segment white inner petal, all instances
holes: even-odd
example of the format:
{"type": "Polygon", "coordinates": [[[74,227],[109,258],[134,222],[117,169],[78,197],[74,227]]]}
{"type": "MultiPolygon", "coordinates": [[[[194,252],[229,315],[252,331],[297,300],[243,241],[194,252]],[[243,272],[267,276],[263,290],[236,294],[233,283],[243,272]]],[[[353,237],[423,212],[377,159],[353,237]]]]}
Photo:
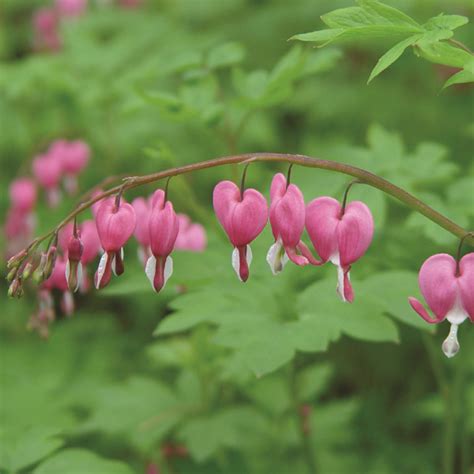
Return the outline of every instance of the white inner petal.
{"type": "Polygon", "coordinates": [[[69,258],[66,263],[65,274],[66,282],[68,283],[68,287],[69,285],[70,270],[70,265],[69,258]]]}
{"type": "Polygon", "coordinates": [[[343,302],[346,302],[346,299],[344,295],[344,272],[343,268],[339,265],[337,267],[338,284],[337,282],[337,292],[343,302]]]}
{"type": "Polygon", "coordinates": [[[451,310],[447,313],[446,318],[450,323],[454,325],[458,325],[464,322],[468,317],[468,315],[466,311],[463,307],[461,303],[459,295],[457,295],[455,302],[451,310]]]}
{"type": "Polygon", "coordinates": [[[156,268],[156,259],[154,256],[150,256],[147,261],[146,263],[145,270],[146,275],[149,280],[151,284],[153,289],[154,289],[154,279],[156,268]]]}
{"type": "Polygon", "coordinates": [[[163,288],[165,287],[166,283],[171,276],[173,272],[173,261],[171,256],[168,256],[166,259],[165,263],[164,272],[164,281],[163,288]]]}
{"type": "MultiPolygon", "coordinates": [[[[241,277],[240,276],[240,256],[238,248],[234,248],[232,254],[232,265],[240,281],[241,280],[242,281],[241,277]]],[[[249,268],[252,261],[253,255],[251,249],[249,245],[247,245],[246,248],[246,258],[247,264],[249,268]]]]}
{"type": "Polygon", "coordinates": [[[442,349],[445,355],[450,358],[456,355],[460,348],[460,346],[457,338],[458,324],[451,324],[450,331],[447,337],[442,344],[442,349]]]}
{"type": "Polygon", "coordinates": [[[83,267],[81,262],[79,262],[77,268],[77,283],[75,289],[72,291],[76,292],[79,288],[82,283],[83,279],[83,267]]]}
{"type": "MultiPolygon", "coordinates": [[[[115,253],[111,264],[111,265],[113,273],[117,276],[116,269],[116,262],[115,253]]],[[[124,257],[124,251],[123,246],[121,249],[120,247],[120,252],[121,260],[123,263],[124,257]]]]}
{"type": "Polygon", "coordinates": [[[108,255],[105,251],[101,257],[98,267],[97,272],[95,284],[97,290],[100,288],[100,283],[104,275],[106,267],[108,256],[108,255]]]}
{"type": "Polygon", "coordinates": [[[266,259],[274,276],[282,271],[289,259],[283,247],[282,241],[279,237],[278,239],[269,249],[267,253],[266,259]]]}

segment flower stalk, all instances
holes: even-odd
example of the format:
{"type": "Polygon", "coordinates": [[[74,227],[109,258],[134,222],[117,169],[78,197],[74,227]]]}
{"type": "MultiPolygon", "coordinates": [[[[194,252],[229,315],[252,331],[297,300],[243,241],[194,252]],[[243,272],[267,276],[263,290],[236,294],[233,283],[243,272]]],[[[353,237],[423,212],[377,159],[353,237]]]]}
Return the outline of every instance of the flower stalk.
{"type": "Polygon", "coordinates": [[[35,246],[50,237],[78,215],[100,200],[118,193],[167,178],[219,166],[252,162],[281,162],[311,168],[315,168],[337,172],[351,176],[393,197],[426,217],[458,238],[465,238],[464,242],[474,247],[474,235],[411,194],[383,178],[363,169],[347,164],[334,161],[319,159],[297,154],[266,153],[262,152],[234,155],[190,164],[147,175],[127,177],[123,179],[122,183],[96,195],[78,206],[69,214],[51,231],[36,239],[35,246]]]}

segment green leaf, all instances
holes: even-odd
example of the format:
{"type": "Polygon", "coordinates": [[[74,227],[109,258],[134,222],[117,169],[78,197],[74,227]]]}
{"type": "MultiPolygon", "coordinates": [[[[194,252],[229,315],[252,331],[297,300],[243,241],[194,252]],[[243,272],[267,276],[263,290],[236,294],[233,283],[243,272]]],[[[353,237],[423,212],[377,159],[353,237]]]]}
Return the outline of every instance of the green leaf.
{"type": "Polygon", "coordinates": [[[33,427],[23,428],[17,432],[7,431],[5,427],[0,430],[0,466],[8,471],[15,472],[32,464],[40,460],[55,451],[63,445],[63,440],[60,438],[61,430],[57,428],[38,426],[31,426],[33,427]]]}
{"type": "Polygon", "coordinates": [[[34,470],[33,474],[62,474],[67,472],[69,474],[133,474],[132,469],[123,462],[105,459],[88,450],[82,449],[67,449],[60,452],[47,460],[34,470]]]}
{"type": "Polygon", "coordinates": [[[447,15],[441,14],[432,18],[426,22],[423,26],[427,29],[446,29],[453,30],[466,24],[470,21],[467,17],[459,15],[447,15]]]}
{"type": "Polygon", "coordinates": [[[328,43],[332,41],[338,37],[338,36],[344,32],[343,27],[338,29],[326,29],[307,33],[299,34],[292,36],[289,40],[297,40],[305,42],[309,42],[328,43]]]}
{"type": "Polygon", "coordinates": [[[235,42],[229,42],[220,45],[210,51],[209,55],[207,59],[207,66],[211,69],[215,69],[227,67],[240,63],[244,59],[245,55],[245,50],[243,46],[239,43],[235,42]]]}
{"type": "Polygon", "coordinates": [[[251,407],[235,406],[204,417],[195,418],[186,423],[177,435],[186,445],[191,455],[196,461],[201,462],[206,460],[223,448],[238,448],[258,441],[259,433],[261,437],[265,423],[261,414],[251,407]]]}
{"type": "Polygon", "coordinates": [[[466,51],[462,49],[445,42],[423,42],[416,45],[415,51],[421,56],[431,62],[448,66],[457,67],[461,68],[470,61],[472,60],[472,56],[466,51]]]}
{"type": "Polygon", "coordinates": [[[420,25],[414,20],[402,12],[394,8],[374,0],[359,0],[360,7],[352,7],[339,9],[324,15],[321,18],[325,24],[333,28],[351,28],[363,26],[374,25],[401,26],[410,28],[420,30],[420,25]]]}
{"type": "Polygon", "coordinates": [[[372,71],[367,82],[369,83],[378,75],[386,69],[398,59],[402,55],[406,48],[414,44],[422,35],[418,34],[405,39],[398,43],[385,53],[378,61],[376,65],[372,71]]]}
{"type": "Polygon", "coordinates": [[[365,294],[369,294],[381,304],[385,311],[400,321],[411,326],[428,331],[433,332],[435,328],[428,324],[417,314],[412,309],[408,302],[408,296],[414,296],[419,298],[418,282],[417,273],[406,271],[393,271],[373,274],[364,280],[360,285],[365,294]]]}
{"type": "Polygon", "coordinates": [[[474,72],[470,70],[464,69],[454,74],[444,83],[443,88],[444,89],[450,86],[457,84],[471,83],[474,82],[474,72]]]}

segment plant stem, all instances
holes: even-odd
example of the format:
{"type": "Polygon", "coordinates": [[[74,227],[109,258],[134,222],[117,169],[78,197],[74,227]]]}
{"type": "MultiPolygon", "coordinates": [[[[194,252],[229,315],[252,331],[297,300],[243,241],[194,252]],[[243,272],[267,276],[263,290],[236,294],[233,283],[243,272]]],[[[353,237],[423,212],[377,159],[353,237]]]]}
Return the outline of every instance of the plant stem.
{"type": "Polygon", "coordinates": [[[311,442],[311,433],[305,425],[305,421],[300,411],[301,408],[301,404],[299,400],[297,380],[297,367],[294,358],[290,368],[289,381],[290,396],[292,401],[292,410],[297,418],[298,430],[300,436],[301,446],[304,454],[304,458],[308,469],[308,474],[317,474],[317,468],[311,442]]]}
{"type": "MultiPolygon", "coordinates": [[[[111,188],[81,204],[61,221],[54,229],[38,239],[41,242],[66,225],[70,220],[102,199],[115,194],[121,190],[125,191],[169,177],[220,166],[252,162],[282,162],[299,165],[304,167],[315,168],[337,172],[358,178],[366,184],[378,189],[395,198],[426,217],[458,238],[464,237],[468,232],[464,229],[417,198],[404,190],[384,179],[372,173],[360,168],[339,162],[319,159],[303,155],[271,153],[249,153],[224,157],[191,164],[147,175],[124,178],[123,184],[111,188]]],[[[474,247],[474,236],[466,236],[465,242],[474,247]]]]}

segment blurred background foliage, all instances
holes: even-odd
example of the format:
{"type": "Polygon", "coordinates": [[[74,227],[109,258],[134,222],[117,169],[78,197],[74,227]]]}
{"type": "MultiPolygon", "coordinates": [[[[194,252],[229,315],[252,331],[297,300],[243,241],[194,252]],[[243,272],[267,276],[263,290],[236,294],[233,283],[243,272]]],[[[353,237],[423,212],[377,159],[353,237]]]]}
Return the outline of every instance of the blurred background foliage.
{"type": "MultiPolygon", "coordinates": [[[[268,229],[255,243],[251,278],[245,286],[236,280],[230,265],[230,248],[212,213],[211,191],[218,179],[239,179],[241,167],[213,169],[172,180],[169,192],[177,210],[206,225],[209,247],[203,254],[176,253],[174,274],[163,294],[153,294],[129,243],[126,273],[105,290],[78,297],[75,317],[56,321],[47,342],[26,331],[26,323],[35,306],[33,288],[21,302],[2,299],[0,371],[0,471],[12,473],[156,473],[257,473],[465,473],[473,471],[474,417],[474,334],[466,322],[460,332],[461,351],[455,359],[446,360],[439,347],[447,332],[445,324],[436,332],[408,307],[407,296],[418,295],[416,273],[424,259],[437,252],[455,253],[456,238],[374,189],[360,186],[351,190],[351,198],[364,200],[374,213],[376,236],[366,256],[353,267],[356,303],[346,306],[335,298],[335,268],[298,268],[289,265],[281,276],[272,277],[264,258],[272,239],[268,229]]],[[[292,35],[321,28],[319,15],[353,3],[347,0],[150,0],[137,9],[121,9],[107,2],[90,2],[85,16],[61,23],[62,50],[54,54],[32,52],[32,14],[41,2],[30,0],[3,0],[1,8],[0,145],[3,190],[15,177],[29,173],[32,158],[57,138],[83,138],[94,150],[91,164],[80,180],[84,191],[111,174],[142,174],[238,152],[272,151],[301,153],[353,164],[374,172],[407,189],[466,228],[474,228],[474,193],[472,87],[458,86],[439,92],[450,71],[407,54],[367,87],[367,76],[386,46],[376,42],[319,50],[285,41],[292,35]]],[[[293,178],[308,200],[321,195],[341,196],[349,178],[323,171],[294,169],[293,178]]],[[[472,3],[466,0],[390,1],[421,22],[441,12],[472,16],[472,3]]],[[[56,211],[38,206],[38,232],[50,229],[72,208],[74,201],[66,197],[56,211]]],[[[249,168],[248,183],[267,194],[272,174],[285,166],[257,164],[249,168]]],[[[473,46],[472,25],[456,30],[456,38],[473,46]]],[[[9,196],[2,192],[0,210],[5,214],[9,196]]],[[[156,185],[136,192],[149,194],[156,185]]]]}

